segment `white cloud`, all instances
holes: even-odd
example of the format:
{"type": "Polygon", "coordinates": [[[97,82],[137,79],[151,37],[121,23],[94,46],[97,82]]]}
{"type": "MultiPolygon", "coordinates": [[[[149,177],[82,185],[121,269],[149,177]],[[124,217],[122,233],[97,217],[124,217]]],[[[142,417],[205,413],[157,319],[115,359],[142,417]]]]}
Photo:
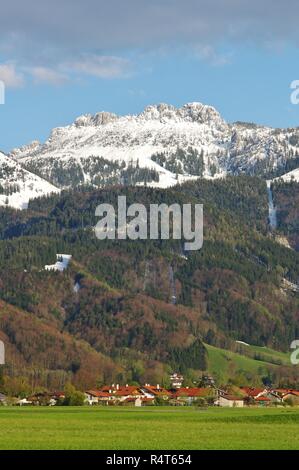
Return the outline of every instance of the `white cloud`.
{"type": "Polygon", "coordinates": [[[65,68],[70,70],[72,72],[76,72],[104,79],[123,78],[127,77],[130,73],[131,65],[130,61],[124,58],[120,57],[112,56],[90,55],[85,55],[79,59],[65,64],[65,68]]]}
{"type": "Polygon", "coordinates": [[[194,49],[195,55],[198,59],[203,60],[214,66],[223,66],[228,64],[231,63],[231,54],[222,54],[217,52],[212,46],[208,45],[197,45],[194,49]]]}
{"type": "Polygon", "coordinates": [[[0,64],[0,80],[4,82],[5,86],[8,88],[18,88],[23,86],[24,84],[24,77],[22,73],[17,72],[15,64],[9,63],[5,63],[7,64],[0,64]]]}
{"type": "Polygon", "coordinates": [[[16,88],[24,85],[25,81],[32,80],[34,84],[46,84],[56,86],[62,85],[69,81],[78,79],[83,75],[93,76],[102,79],[107,79],[124,78],[128,77],[132,69],[132,65],[130,61],[124,58],[115,56],[109,56],[90,54],[80,55],[78,58],[67,61],[59,61],[56,63],[51,62],[51,66],[43,64],[26,63],[8,62],[0,65],[0,80],[3,81],[6,87],[16,88]]]}
{"type": "Polygon", "coordinates": [[[69,79],[67,75],[57,70],[42,66],[34,66],[32,67],[27,67],[26,70],[34,79],[35,83],[45,83],[53,85],[60,85],[64,83],[69,79]]]}

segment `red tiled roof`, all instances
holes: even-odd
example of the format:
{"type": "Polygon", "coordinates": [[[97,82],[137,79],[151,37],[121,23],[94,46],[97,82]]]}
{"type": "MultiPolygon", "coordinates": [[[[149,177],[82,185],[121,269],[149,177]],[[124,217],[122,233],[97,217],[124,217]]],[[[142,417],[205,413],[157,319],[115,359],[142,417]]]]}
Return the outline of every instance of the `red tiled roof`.
{"type": "Polygon", "coordinates": [[[54,392],[50,395],[55,398],[55,397],[58,398],[64,398],[65,396],[65,392],[54,392]]]}
{"type": "Polygon", "coordinates": [[[271,391],[281,396],[284,396],[288,394],[292,394],[296,396],[299,396],[299,390],[292,389],[278,388],[276,389],[274,389],[271,391]]]}
{"type": "Polygon", "coordinates": [[[282,388],[276,388],[278,389],[273,389],[272,391],[281,395],[286,394],[292,391],[293,390],[282,388]]]}
{"type": "Polygon", "coordinates": [[[295,390],[290,390],[283,395],[285,396],[290,394],[298,397],[299,397],[299,391],[295,390]]]}
{"type": "Polygon", "coordinates": [[[241,387],[241,390],[247,394],[247,396],[255,398],[253,397],[255,397],[261,393],[264,392],[265,389],[263,388],[245,387],[241,387]]]}
{"type": "Polygon", "coordinates": [[[265,401],[269,402],[271,401],[268,397],[262,396],[258,397],[257,398],[256,396],[255,401],[259,401],[264,402],[262,401],[266,402],[265,401]]]}
{"type": "Polygon", "coordinates": [[[192,388],[181,388],[177,390],[177,391],[173,393],[173,397],[175,398],[180,397],[204,397],[211,394],[211,389],[209,388],[198,388],[194,387],[192,388]]]}
{"type": "Polygon", "coordinates": [[[140,389],[138,386],[117,386],[119,387],[113,386],[105,386],[100,389],[100,391],[106,393],[110,396],[127,396],[132,395],[141,394],[140,389]]]}
{"type": "Polygon", "coordinates": [[[120,386],[118,390],[117,389],[115,394],[118,396],[125,396],[139,394],[141,393],[139,387],[133,386],[124,387],[120,386]]]}
{"type": "Polygon", "coordinates": [[[242,397],[234,395],[222,395],[221,397],[227,400],[232,401],[243,401],[244,399],[242,397]]]}
{"type": "Polygon", "coordinates": [[[103,398],[111,396],[109,394],[109,393],[98,390],[89,390],[85,393],[87,393],[92,396],[99,398],[103,398]]]}
{"type": "Polygon", "coordinates": [[[171,396],[171,392],[161,387],[158,388],[155,386],[148,385],[141,388],[147,392],[151,393],[154,395],[159,396],[164,395],[171,396]]]}

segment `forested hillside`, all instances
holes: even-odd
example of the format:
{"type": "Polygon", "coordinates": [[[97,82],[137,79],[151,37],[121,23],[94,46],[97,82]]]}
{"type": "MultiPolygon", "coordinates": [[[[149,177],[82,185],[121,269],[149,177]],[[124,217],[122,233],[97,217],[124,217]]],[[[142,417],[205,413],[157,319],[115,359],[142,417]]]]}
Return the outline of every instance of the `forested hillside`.
{"type": "Polygon", "coordinates": [[[274,187],[275,204],[278,206],[278,222],[279,230],[286,236],[293,247],[298,251],[299,249],[299,183],[294,181],[288,183],[278,180],[274,187]]]}
{"type": "Polygon", "coordinates": [[[298,193],[298,186],[274,187],[274,198],[280,208],[278,234],[273,234],[268,227],[268,201],[265,181],[252,177],[239,176],[211,181],[202,179],[165,190],[160,189],[114,186],[99,190],[86,187],[31,201],[27,211],[15,211],[9,208],[0,208],[0,338],[8,344],[7,365],[4,370],[6,381],[15,382],[21,376],[35,386],[60,389],[68,379],[82,388],[109,381],[167,383],[169,373],[174,370],[184,373],[188,384],[199,379],[200,373],[210,370],[220,385],[228,377],[232,382],[255,383],[270,380],[278,384],[293,383],[298,381],[291,366],[270,358],[254,357],[239,347],[237,341],[287,352],[292,341],[299,337],[299,294],[286,287],[285,281],[298,285],[299,273],[299,253],[278,242],[277,235],[289,236],[294,248],[298,239],[298,226],[290,221],[297,215],[293,195],[298,193]],[[199,252],[184,252],[182,241],[99,241],[94,234],[96,206],[103,202],[117,203],[117,195],[126,195],[128,204],[135,202],[148,206],[152,203],[204,203],[204,246],[199,252]],[[211,354],[223,349],[247,355],[261,366],[253,367],[239,362],[234,365],[228,355],[226,372],[212,367],[211,354]],[[72,261],[65,272],[45,271],[44,266],[55,263],[57,253],[72,254],[72,261]]]}

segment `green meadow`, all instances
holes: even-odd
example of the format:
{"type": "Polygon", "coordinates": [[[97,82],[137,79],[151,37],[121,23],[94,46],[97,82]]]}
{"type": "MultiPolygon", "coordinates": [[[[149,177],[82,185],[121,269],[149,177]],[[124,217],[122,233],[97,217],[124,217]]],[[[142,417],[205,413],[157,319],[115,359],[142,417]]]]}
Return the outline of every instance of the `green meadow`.
{"type": "Polygon", "coordinates": [[[245,371],[258,376],[267,371],[269,367],[284,366],[288,366],[290,363],[290,354],[288,353],[279,352],[269,348],[254,346],[243,346],[242,353],[238,353],[222,349],[206,344],[205,345],[208,352],[208,366],[209,372],[214,376],[216,376],[226,383],[229,379],[231,366],[234,365],[235,369],[245,371]]]}
{"type": "Polygon", "coordinates": [[[117,408],[87,407],[19,408],[1,407],[0,412],[0,449],[101,449],[112,450],[147,449],[151,450],[234,449],[299,449],[299,408],[243,409],[225,409],[213,408],[205,409],[164,407],[146,408],[117,408]]]}

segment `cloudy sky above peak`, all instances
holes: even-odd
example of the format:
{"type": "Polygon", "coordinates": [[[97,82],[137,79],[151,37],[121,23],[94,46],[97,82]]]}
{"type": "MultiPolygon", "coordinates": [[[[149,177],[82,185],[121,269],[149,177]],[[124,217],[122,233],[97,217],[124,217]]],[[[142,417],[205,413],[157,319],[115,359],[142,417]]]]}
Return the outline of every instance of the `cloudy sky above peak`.
{"type": "Polygon", "coordinates": [[[249,120],[276,126],[299,125],[299,107],[290,104],[290,83],[299,77],[299,34],[297,22],[299,15],[299,2],[294,0],[253,0],[249,1],[239,0],[109,0],[4,0],[1,5],[0,24],[0,79],[6,84],[6,104],[0,106],[0,118],[2,126],[0,149],[6,150],[35,138],[45,139],[52,127],[66,124],[84,112],[95,112],[103,109],[120,113],[136,113],[149,103],[164,102],[180,105],[188,101],[200,101],[215,105],[227,120],[249,120]]]}

